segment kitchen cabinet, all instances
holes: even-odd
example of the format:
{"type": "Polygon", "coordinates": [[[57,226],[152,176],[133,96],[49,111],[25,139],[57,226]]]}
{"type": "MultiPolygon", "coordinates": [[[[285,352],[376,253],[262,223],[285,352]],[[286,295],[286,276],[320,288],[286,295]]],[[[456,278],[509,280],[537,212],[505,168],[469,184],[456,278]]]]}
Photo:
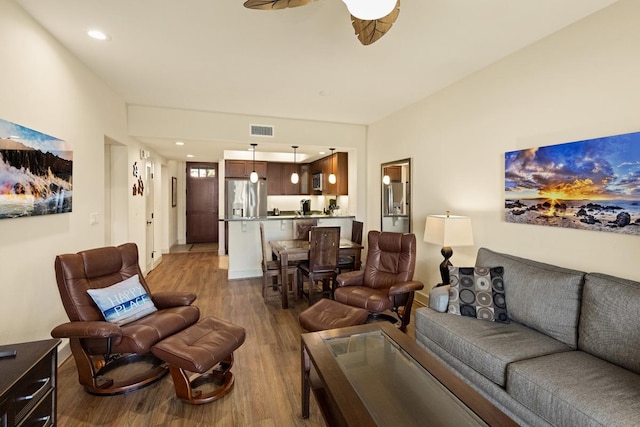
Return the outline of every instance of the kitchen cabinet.
{"type": "Polygon", "coordinates": [[[387,166],[389,167],[384,167],[384,175],[390,176],[389,177],[391,182],[398,182],[402,181],[402,167],[400,166],[387,166]]]}
{"type": "MultiPolygon", "coordinates": [[[[253,160],[225,160],[225,178],[248,178],[253,170],[254,164],[253,160]]],[[[258,174],[259,178],[267,178],[267,162],[263,161],[255,161],[255,169],[258,174]]]]}
{"type": "Polygon", "coordinates": [[[287,195],[300,195],[300,181],[301,177],[299,165],[298,164],[284,163],[282,166],[282,194],[287,195]],[[293,172],[297,172],[299,176],[299,180],[297,184],[293,184],[291,181],[291,176],[293,172]]]}
{"type": "Polygon", "coordinates": [[[313,191],[313,194],[342,195],[348,195],[348,153],[344,152],[334,153],[333,160],[331,155],[311,163],[310,168],[312,173],[323,173],[323,192],[313,191]],[[329,175],[333,172],[336,176],[336,184],[329,184],[329,175]]]}
{"type": "Polygon", "coordinates": [[[0,350],[16,350],[16,356],[0,360],[0,425],[11,427],[18,425],[23,426],[54,426],[56,422],[57,353],[58,339],[47,340],[0,346],[0,350]]]}
{"type": "Polygon", "coordinates": [[[302,194],[300,190],[301,186],[302,175],[300,169],[299,164],[269,162],[267,165],[267,189],[269,195],[297,195],[302,194]],[[295,184],[291,183],[291,175],[294,171],[298,173],[300,177],[299,183],[295,184]]]}
{"type": "Polygon", "coordinates": [[[267,165],[267,195],[282,195],[282,164],[280,163],[269,162],[267,165]]]}

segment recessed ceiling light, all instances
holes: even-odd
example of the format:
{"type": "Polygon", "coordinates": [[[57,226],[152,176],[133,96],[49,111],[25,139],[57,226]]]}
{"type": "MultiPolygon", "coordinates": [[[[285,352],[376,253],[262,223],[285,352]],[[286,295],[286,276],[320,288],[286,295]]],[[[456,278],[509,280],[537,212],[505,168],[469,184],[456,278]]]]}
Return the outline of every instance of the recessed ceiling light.
{"type": "Polygon", "coordinates": [[[326,153],[324,151],[320,151],[319,153],[320,155],[324,155],[326,153]]]}
{"type": "Polygon", "coordinates": [[[176,141],[175,143],[176,145],[181,146],[185,145],[185,143],[180,141],[176,141]]]}
{"type": "Polygon", "coordinates": [[[190,158],[196,157],[195,156],[191,154],[187,154],[188,155],[185,157],[190,158]]]}
{"type": "Polygon", "coordinates": [[[90,30],[87,32],[88,36],[92,38],[97,40],[104,41],[111,39],[108,35],[101,31],[96,29],[92,29],[94,30],[90,30]]]}

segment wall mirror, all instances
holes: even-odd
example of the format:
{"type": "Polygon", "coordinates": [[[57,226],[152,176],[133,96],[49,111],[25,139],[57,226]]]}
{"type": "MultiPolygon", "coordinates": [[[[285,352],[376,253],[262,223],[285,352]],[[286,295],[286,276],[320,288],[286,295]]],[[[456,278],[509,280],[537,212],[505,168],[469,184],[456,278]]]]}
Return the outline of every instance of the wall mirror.
{"type": "Polygon", "coordinates": [[[381,210],[382,214],[381,231],[387,231],[408,233],[411,232],[411,159],[404,159],[396,161],[381,164],[381,195],[382,205],[381,210]]]}

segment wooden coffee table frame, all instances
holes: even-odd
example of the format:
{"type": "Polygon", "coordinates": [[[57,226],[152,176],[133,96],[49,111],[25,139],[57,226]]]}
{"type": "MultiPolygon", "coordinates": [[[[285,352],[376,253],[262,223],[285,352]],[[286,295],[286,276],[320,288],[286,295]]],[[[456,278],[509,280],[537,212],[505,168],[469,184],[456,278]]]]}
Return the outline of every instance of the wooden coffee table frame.
{"type": "Polygon", "coordinates": [[[467,384],[455,375],[418,345],[415,341],[387,322],[376,322],[376,323],[304,334],[301,338],[301,364],[302,416],[307,419],[309,415],[310,393],[312,391],[328,426],[373,426],[377,425],[360,399],[324,341],[329,338],[346,337],[352,335],[381,330],[443,385],[458,399],[487,424],[491,426],[517,426],[517,424],[467,384]]]}

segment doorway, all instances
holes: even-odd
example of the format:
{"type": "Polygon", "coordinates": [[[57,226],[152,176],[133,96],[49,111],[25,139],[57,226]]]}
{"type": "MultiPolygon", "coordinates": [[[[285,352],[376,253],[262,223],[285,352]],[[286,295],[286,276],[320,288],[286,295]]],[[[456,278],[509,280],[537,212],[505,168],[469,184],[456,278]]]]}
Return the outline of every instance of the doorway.
{"type": "Polygon", "coordinates": [[[146,225],[146,261],[147,271],[151,271],[155,266],[155,235],[154,225],[155,220],[154,209],[154,162],[147,160],[145,165],[143,194],[145,198],[145,213],[146,225]]]}
{"type": "Polygon", "coordinates": [[[203,163],[187,162],[186,197],[186,243],[218,243],[218,163],[203,163]]]}

